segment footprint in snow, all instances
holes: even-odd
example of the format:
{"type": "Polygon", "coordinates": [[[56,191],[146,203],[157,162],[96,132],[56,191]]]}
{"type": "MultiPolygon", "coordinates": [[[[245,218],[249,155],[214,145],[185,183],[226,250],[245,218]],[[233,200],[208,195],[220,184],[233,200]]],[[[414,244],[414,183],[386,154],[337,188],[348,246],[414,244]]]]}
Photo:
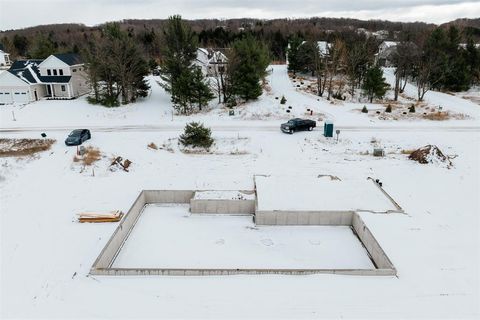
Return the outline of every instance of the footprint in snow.
{"type": "Polygon", "coordinates": [[[271,246],[275,244],[274,243],[271,239],[262,239],[261,241],[263,245],[267,246],[271,246]]]}

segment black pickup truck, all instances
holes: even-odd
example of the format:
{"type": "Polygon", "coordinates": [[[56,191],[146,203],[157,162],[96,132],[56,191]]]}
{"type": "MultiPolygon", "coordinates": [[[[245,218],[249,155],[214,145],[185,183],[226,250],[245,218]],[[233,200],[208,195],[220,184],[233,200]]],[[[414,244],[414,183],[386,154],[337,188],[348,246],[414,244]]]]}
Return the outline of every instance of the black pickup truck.
{"type": "Polygon", "coordinates": [[[316,122],[312,120],[306,119],[294,118],[285,123],[281,124],[280,128],[282,132],[287,133],[293,134],[293,132],[298,131],[307,130],[312,131],[315,126],[316,128],[316,122]]]}

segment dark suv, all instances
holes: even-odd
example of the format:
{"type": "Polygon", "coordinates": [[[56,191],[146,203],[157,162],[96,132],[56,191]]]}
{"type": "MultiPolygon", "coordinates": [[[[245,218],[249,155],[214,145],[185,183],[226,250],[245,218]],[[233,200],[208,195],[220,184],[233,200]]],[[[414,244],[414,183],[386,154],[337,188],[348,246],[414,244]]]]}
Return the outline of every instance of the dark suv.
{"type": "Polygon", "coordinates": [[[65,141],[66,146],[71,146],[80,145],[85,141],[91,138],[91,134],[89,130],[87,129],[76,129],[71,132],[68,136],[65,141]]]}
{"type": "Polygon", "coordinates": [[[294,118],[285,123],[281,124],[280,128],[282,132],[287,133],[293,134],[293,132],[298,131],[307,130],[312,131],[315,126],[316,128],[316,122],[312,120],[306,119],[294,118]]]}

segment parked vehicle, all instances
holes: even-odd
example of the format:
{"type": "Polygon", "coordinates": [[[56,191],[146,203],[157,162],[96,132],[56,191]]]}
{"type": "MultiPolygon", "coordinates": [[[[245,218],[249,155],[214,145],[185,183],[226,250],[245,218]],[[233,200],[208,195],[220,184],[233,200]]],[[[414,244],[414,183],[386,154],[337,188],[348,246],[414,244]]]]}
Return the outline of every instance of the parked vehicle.
{"type": "Polygon", "coordinates": [[[76,129],[71,132],[68,136],[65,141],[66,146],[73,146],[80,145],[85,141],[89,139],[91,139],[91,134],[89,130],[87,129],[76,129]]]}
{"type": "Polygon", "coordinates": [[[293,132],[298,131],[307,130],[312,131],[315,126],[316,128],[316,122],[312,120],[306,119],[294,118],[285,123],[281,124],[280,128],[282,132],[287,133],[293,134],[293,132]]]}

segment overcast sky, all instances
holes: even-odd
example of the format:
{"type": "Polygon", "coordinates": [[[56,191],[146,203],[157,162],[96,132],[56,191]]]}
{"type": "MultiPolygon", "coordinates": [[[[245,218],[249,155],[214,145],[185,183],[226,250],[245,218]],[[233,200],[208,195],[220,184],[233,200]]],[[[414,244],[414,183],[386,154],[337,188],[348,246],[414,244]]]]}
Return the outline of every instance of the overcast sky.
{"type": "Polygon", "coordinates": [[[92,25],[110,21],[133,18],[144,19],[165,18],[173,14],[180,14],[186,19],[209,18],[237,18],[248,17],[257,18],[310,17],[314,16],[329,17],[349,17],[361,19],[378,19],[396,21],[421,21],[437,23],[441,23],[460,18],[480,18],[480,0],[473,1],[451,0],[298,0],[180,0],[6,0],[0,0],[0,30],[19,28],[43,24],[64,23],[71,22],[92,25]]]}

